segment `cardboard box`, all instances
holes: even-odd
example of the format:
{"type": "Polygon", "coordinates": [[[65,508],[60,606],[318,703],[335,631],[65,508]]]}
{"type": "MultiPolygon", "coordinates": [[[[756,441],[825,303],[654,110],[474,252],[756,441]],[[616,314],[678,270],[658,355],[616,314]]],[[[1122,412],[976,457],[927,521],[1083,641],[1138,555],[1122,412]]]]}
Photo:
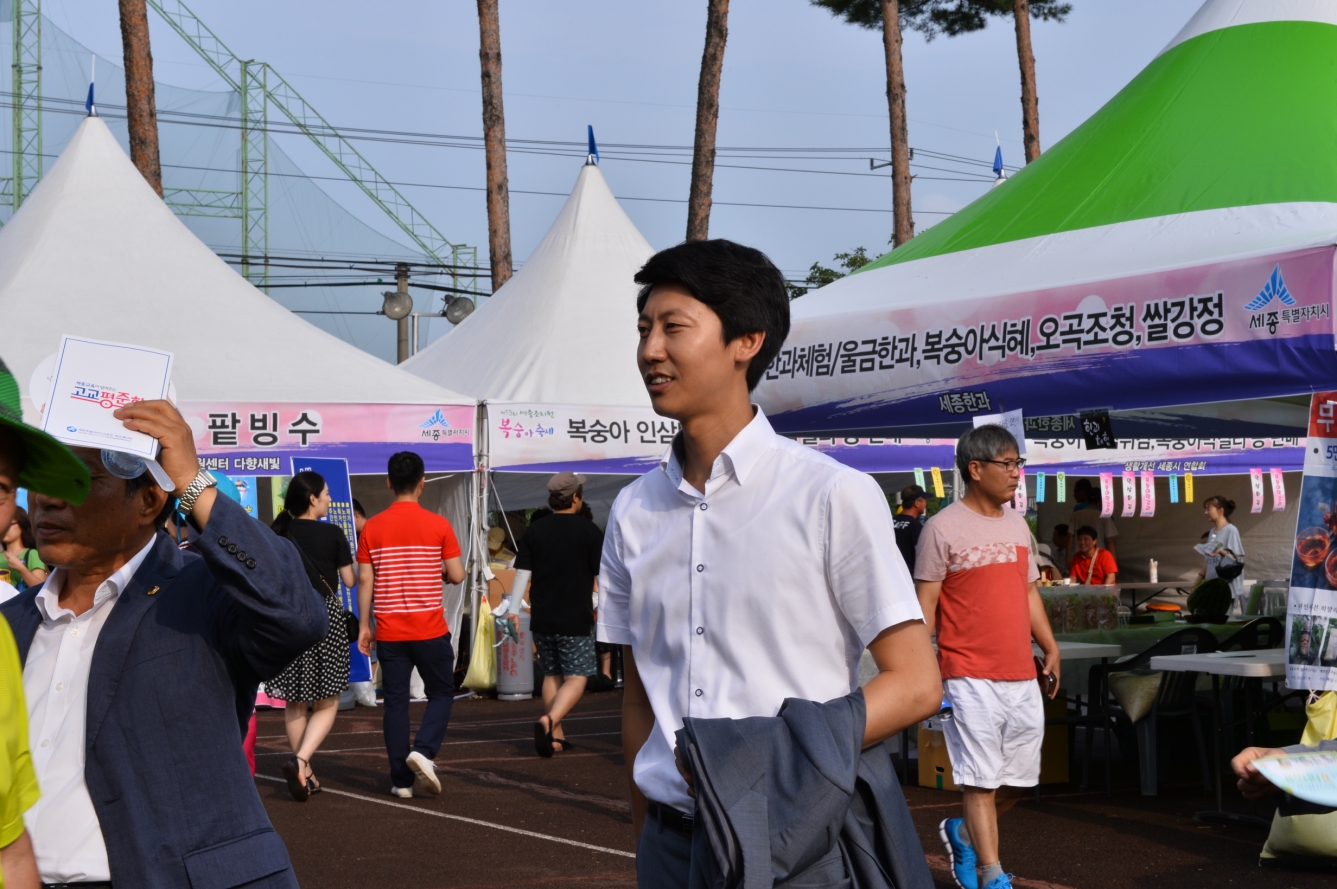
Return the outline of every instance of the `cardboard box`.
{"type": "MultiPolygon", "coordinates": [[[[939,715],[922,722],[918,729],[918,766],[920,786],[944,790],[959,791],[959,786],[955,783],[942,729],[942,720],[939,715]]],[[[1040,785],[1056,784],[1069,782],[1069,734],[1067,724],[1046,725],[1042,746],[1040,785]]],[[[1057,719],[1067,717],[1066,703],[1060,700],[1045,702],[1045,719],[1057,719]]]]}

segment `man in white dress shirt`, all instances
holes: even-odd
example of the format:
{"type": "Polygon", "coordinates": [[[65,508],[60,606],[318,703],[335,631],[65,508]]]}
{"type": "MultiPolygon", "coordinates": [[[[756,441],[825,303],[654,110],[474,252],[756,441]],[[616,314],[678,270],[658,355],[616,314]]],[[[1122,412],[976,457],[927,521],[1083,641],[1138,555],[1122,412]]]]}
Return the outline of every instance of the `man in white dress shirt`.
{"type": "Polygon", "coordinates": [[[679,421],[683,429],[658,467],[621,492],[610,515],[602,560],[598,639],[624,646],[623,740],[638,841],[638,882],[643,888],[687,885],[693,795],[675,759],[673,735],[686,718],[774,716],[788,696],[824,702],[857,689],[859,655],[867,647],[881,671],[864,689],[867,711],[864,746],[875,744],[938,710],[942,684],[910,576],[898,551],[887,501],[873,479],[776,434],[749,396],[789,332],[789,305],[782,275],[761,252],[722,240],[687,242],[653,256],[638,273],[638,364],[656,412],[679,421]]]}

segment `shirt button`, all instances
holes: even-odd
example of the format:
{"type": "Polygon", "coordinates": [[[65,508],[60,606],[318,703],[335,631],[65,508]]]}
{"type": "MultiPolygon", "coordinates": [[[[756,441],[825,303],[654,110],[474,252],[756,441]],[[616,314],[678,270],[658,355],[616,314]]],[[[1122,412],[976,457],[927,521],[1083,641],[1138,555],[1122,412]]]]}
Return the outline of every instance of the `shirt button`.
{"type": "Polygon", "coordinates": [[[704,571],[704,565],[699,563],[696,567],[696,571],[700,572],[704,571]]]}
{"type": "Polygon", "coordinates": [[[72,630],[71,635],[71,636],[77,638],[80,634],[80,632],[77,628],[72,630]]]}
{"type": "Polygon", "coordinates": [[[50,739],[43,739],[41,743],[41,747],[46,748],[50,746],[50,739]]]}
{"type": "Polygon", "coordinates": [[[63,691],[65,686],[64,683],[57,683],[55,687],[56,691],[63,691]]]}
{"type": "Polygon", "coordinates": [[[695,696],[699,697],[703,695],[703,690],[698,688],[695,692],[695,696]]]}
{"type": "Polygon", "coordinates": [[[696,634],[700,635],[704,633],[704,627],[699,627],[696,630],[696,634]]]}
{"type": "Polygon", "coordinates": [[[704,511],[708,509],[708,504],[704,503],[700,503],[700,509],[704,511]]]}

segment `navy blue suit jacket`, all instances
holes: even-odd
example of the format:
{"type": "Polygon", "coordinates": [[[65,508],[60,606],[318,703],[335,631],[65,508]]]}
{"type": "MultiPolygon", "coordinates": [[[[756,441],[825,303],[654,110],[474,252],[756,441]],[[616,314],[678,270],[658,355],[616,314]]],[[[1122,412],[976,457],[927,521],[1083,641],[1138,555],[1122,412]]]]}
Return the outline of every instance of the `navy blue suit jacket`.
{"type": "MultiPolygon", "coordinates": [[[[85,779],[107,848],[112,880],[118,887],[218,889],[247,885],[295,887],[297,883],[284,845],[263,810],[241,746],[239,700],[253,699],[257,683],[273,676],[325,635],[329,624],[325,604],[311,586],[296,549],[221,495],[197,544],[200,555],[180,551],[172,539],[160,531],[151,552],[115,604],[99,635],[91,664],[87,699],[85,779]]],[[[41,620],[34,587],[0,606],[11,626],[24,662],[41,620]]]]}

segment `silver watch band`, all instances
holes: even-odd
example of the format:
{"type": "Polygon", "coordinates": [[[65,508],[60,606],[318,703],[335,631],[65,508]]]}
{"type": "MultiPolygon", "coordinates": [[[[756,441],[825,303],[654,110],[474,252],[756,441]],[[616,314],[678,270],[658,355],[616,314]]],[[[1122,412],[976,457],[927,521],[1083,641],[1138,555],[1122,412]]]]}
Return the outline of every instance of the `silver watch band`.
{"type": "Polygon", "coordinates": [[[217,481],[209,471],[201,469],[181,495],[179,503],[181,511],[188,515],[192,512],[199,497],[207,488],[216,486],[217,481]]]}

